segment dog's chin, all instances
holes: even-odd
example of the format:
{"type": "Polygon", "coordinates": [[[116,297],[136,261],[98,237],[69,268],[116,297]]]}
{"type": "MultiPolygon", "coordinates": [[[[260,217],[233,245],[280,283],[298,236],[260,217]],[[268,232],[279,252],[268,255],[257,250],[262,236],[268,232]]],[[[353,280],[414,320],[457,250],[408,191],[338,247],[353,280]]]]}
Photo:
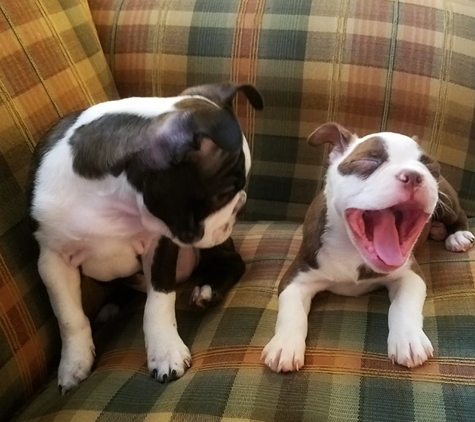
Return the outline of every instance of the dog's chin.
{"type": "Polygon", "coordinates": [[[345,217],[355,245],[365,261],[374,271],[382,273],[389,273],[401,267],[407,262],[414,245],[430,215],[426,213],[419,203],[412,201],[408,201],[384,209],[374,210],[366,210],[355,208],[348,208],[345,212],[345,217]]]}

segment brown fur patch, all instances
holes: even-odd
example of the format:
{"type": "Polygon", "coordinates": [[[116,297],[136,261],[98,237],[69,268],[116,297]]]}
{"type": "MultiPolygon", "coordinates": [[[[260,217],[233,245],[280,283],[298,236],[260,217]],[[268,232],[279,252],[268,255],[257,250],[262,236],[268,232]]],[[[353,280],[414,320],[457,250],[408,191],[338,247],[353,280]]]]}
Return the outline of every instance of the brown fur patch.
{"type": "Polygon", "coordinates": [[[388,154],[384,140],[378,136],[374,136],[357,145],[353,151],[339,164],[338,169],[339,173],[344,176],[355,175],[365,179],[374,173],[382,164],[388,160],[388,154]]]}
{"type": "Polygon", "coordinates": [[[419,161],[427,167],[429,171],[436,180],[439,180],[440,176],[441,176],[440,171],[440,164],[428,155],[424,153],[420,158],[419,161]]]}
{"type": "Polygon", "coordinates": [[[414,247],[416,252],[429,236],[431,227],[431,221],[433,220],[442,222],[447,229],[448,235],[460,230],[464,231],[469,229],[467,217],[460,205],[457,193],[448,181],[440,174],[440,166],[438,162],[425,153],[421,156],[420,160],[428,169],[433,176],[438,182],[438,202],[431,219],[425,226],[414,247]]]}
{"type": "Polygon", "coordinates": [[[364,264],[362,264],[358,269],[358,280],[372,279],[382,277],[386,274],[377,273],[370,268],[364,264]]]}
{"type": "Polygon", "coordinates": [[[322,245],[322,236],[325,230],[327,219],[327,212],[326,199],[322,190],[312,202],[306,214],[303,227],[303,239],[296,257],[280,281],[278,292],[280,294],[293,280],[299,273],[308,271],[312,269],[318,269],[317,254],[322,245]]]}
{"type": "Polygon", "coordinates": [[[433,215],[433,219],[443,222],[447,228],[449,234],[453,233],[460,230],[468,230],[469,226],[466,214],[462,209],[459,202],[457,193],[447,180],[442,176],[439,177],[439,199],[435,211],[433,215]]]}

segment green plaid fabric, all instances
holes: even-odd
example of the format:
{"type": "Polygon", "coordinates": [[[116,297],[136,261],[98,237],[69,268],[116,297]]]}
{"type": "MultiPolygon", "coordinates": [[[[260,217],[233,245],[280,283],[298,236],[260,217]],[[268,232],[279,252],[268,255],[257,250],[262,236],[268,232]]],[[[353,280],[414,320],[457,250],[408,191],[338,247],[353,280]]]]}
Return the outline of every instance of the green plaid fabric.
{"type": "MultiPolygon", "coordinates": [[[[420,269],[429,287],[424,313],[426,329],[437,355],[421,367],[411,370],[390,364],[386,354],[388,296],[383,290],[354,299],[323,293],[315,298],[309,318],[309,333],[305,367],[296,374],[274,374],[260,362],[260,353],[273,334],[277,313],[277,284],[297,253],[301,237],[300,225],[290,222],[242,222],[236,227],[234,239],[247,264],[246,274],[219,306],[202,313],[188,306],[191,285],[184,285],[178,300],[178,328],[193,355],[193,366],[182,379],[162,386],[147,374],[142,328],[144,297],[139,295],[112,323],[94,332],[97,349],[96,367],[90,378],[63,397],[57,391],[55,373],[60,347],[57,325],[36,269],[36,248],[25,221],[25,186],[32,149],[41,135],[63,114],[118,96],[111,73],[121,96],[176,95],[189,85],[227,80],[255,83],[265,97],[266,109],[258,114],[240,97],[234,105],[251,146],[253,162],[246,219],[301,220],[315,192],[322,187],[327,149],[308,148],[304,139],[319,124],[333,119],[362,135],[373,131],[390,130],[419,136],[425,148],[442,163],[444,173],[458,191],[467,213],[475,215],[475,49],[475,4],[463,1],[381,0],[265,0],[89,0],[90,11],[85,0],[0,1],[0,420],[7,420],[23,404],[16,421],[320,421],[473,421],[475,413],[475,249],[459,255],[445,251],[442,244],[430,242],[418,253],[420,269]]],[[[89,316],[94,314],[107,292],[86,279],[82,297],[89,316]]]]}
{"type": "Polygon", "coordinates": [[[334,120],[361,135],[381,131],[392,131],[419,136],[426,150],[442,163],[444,173],[459,192],[462,204],[471,215],[475,215],[475,77],[475,51],[474,47],[475,3],[463,1],[427,2],[423,1],[351,0],[329,0],[215,1],[89,0],[99,36],[121,95],[176,95],[189,85],[226,80],[255,83],[264,95],[266,106],[263,112],[255,113],[242,98],[237,103],[237,112],[250,142],[253,157],[247,211],[247,219],[302,220],[307,206],[323,182],[326,148],[312,149],[306,145],[305,139],[317,125],[334,120]]]}
{"type": "Polygon", "coordinates": [[[148,375],[142,329],[144,296],[140,296],[120,314],[119,318],[96,333],[97,365],[91,377],[63,397],[58,394],[55,379],[22,414],[18,421],[61,421],[70,420],[93,421],[266,421],[270,422],[329,421],[472,421],[475,414],[475,325],[475,293],[473,287],[475,268],[475,248],[468,253],[458,254],[445,251],[442,243],[428,242],[417,257],[428,286],[428,295],[424,310],[426,332],[435,347],[435,356],[420,368],[410,369],[392,364],[387,356],[387,315],[389,304],[387,292],[382,290],[357,298],[344,297],[324,292],[315,297],[310,314],[305,367],[295,374],[276,374],[267,369],[260,360],[261,351],[273,334],[277,313],[277,282],[296,254],[301,238],[301,227],[293,223],[241,223],[236,227],[234,239],[248,267],[245,275],[220,305],[204,312],[190,309],[188,301],[192,286],[185,286],[178,298],[178,330],[192,353],[193,365],[182,378],[167,385],[158,384],[148,375]]]}
{"type": "MultiPolygon", "coordinates": [[[[117,93],[97,37],[86,2],[78,0],[65,1],[49,0],[29,1],[1,0],[0,5],[0,420],[5,421],[12,412],[26,401],[49,377],[51,371],[57,364],[60,347],[57,322],[52,313],[47,295],[36,269],[36,245],[26,221],[26,185],[32,150],[40,137],[62,116],[71,111],[84,108],[94,103],[117,97],[117,93]]],[[[104,296],[95,289],[85,291],[89,310],[104,296]]]]}

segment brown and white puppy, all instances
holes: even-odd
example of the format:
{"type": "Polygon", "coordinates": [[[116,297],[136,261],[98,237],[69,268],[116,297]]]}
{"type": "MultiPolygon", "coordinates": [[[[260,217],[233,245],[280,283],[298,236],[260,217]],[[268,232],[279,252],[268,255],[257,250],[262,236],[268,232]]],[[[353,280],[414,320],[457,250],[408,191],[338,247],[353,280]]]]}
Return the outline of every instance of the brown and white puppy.
{"type": "Polygon", "coordinates": [[[236,92],[242,92],[256,109],[263,109],[262,97],[253,86],[224,83],[190,88],[177,97],[129,98],[101,103],[67,116],[54,126],[37,147],[32,166],[32,185],[30,197],[30,214],[35,223],[35,235],[40,247],[38,267],[59,324],[62,340],[61,359],[58,372],[58,384],[63,394],[89,375],[94,360],[94,348],[90,324],[81,307],[80,273],[102,282],[143,273],[144,289],[147,293],[144,315],[144,328],[148,367],[152,376],[162,382],[181,377],[191,362],[190,351],[178,334],[175,313],[175,283],[186,280],[192,272],[199,273],[203,281],[193,292],[191,301],[200,307],[217,301],[241,276],[246,266],[234,249],[230,236],[238,211],[246,201],[245,184],[250,165],[249,147],[231,107],[236,92]]]}
{"type": "Polygon", "coordinates": [[[382,286],[388,289],[391,303],[388,318],[389,331],[388,342],[388,356],[394,362],[409,367],[420,365],[433,355],[433,348],[423,329],[422,311],[426,293],[425,282],[411,269],[414,244],[433,215],[437,222],[432,225],[432,236],[440,239],[450,233],[446,240],[447,249],[454,251],[465,251],[472,246],[475,237],[468,230],[467,218],[460,208],[456,193],[440,175],[439,165],[426,154],[414,139],[395,133],[378,133],[359,138],[337,123],[328,123],[316,129],[307,140],[313,146],[329,142],[333,145],[324,191],[317,196],[309,207],[303,226],[303,239],[297,255],[279,284],[279,306],[275,335],[263,350],[262,358],[267,366],[276,372],[299,370],[304,364],[305,343],[307,335],[307,319],[313,297],[319,292],[325,290],[344,295],[357,296],[382,286]]]}

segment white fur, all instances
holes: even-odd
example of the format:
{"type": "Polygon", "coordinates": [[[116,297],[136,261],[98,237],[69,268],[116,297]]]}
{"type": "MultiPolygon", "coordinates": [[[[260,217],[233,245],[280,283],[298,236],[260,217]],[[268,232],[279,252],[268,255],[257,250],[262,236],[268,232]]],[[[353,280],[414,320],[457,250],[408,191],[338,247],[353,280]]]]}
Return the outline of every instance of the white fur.
{"type": "Polygon", "coordinates": [[[338,172],[337,167],[354,149],[359,144],[374,135],[370,135],[358,139],[350,145],[347,151],[332,163],[328,170],[326,189],[326,195],[329,203],[335,204],[335,212],[339,213],[350,206],[363,209],[380,209],[408,199],[409,191],[401,188],[401,183],[394,177],[401,170],[414,170],[422,174],[425,178],[426,188],[417,190],[416,198],[421,204],[425,204],[426,211],[430,214],[436,204],[438,197],[437,182],[431,175],[426,166],[419,161],[421,151],[413,139],[400,134],[384,132],[377,135],[386,140],[390,160],[382,166],[373,176],[365,180],[356,176],[341,176],[338,172]]]}
{"type": "Polygon", "coordinates": [[[469,231],[457,231],[446,238],[445,242],[445,246],[447,250],[455,252],[465,252],[473,246],[475,240],[475,236],[469,231]]]}
{"type": "MultiPolygon", "coordinates": [[[[136,257],[141,255],[145,277],[145,285],[135,286],[148,292],[144,323],[149,370],[158,370],[158,378],[175,370],[176,377],[181,376],[191,361],[189,350],[178,335],[174,313],[175,295],[154,292],[151,288],[150,266],[152,255],[161,236],[172,237],[169,228],[149,212],[144,204],[142,195],[129,184],[125,175],[117,177],[107,176],[99,180],[90,180],[79,176],[73,171],[71,146],[69,140],[77,128],[110,113],[128,113],[147,117],[156,116],[174,109],[174,104],[186,97],[168,98],[130,98],[98,104],[84,111],[51,150],[46,153],[38,170],[31,216],[39,222],[39,228],[35,234],[41,249],[39,270],[48,291],[52,305],[59,322],[63,344],[59,370],[58,381],[63,393],[75,386],[89,375],[94,357],[94,349],[89,322],[82,309],[79,281],[80,277],[79,266],[84,274],[101,281],[130,276],[142,268],[136,257]]],[[[230,203],[204,221],[204,236],[195,246],[199,248],[207,248],[223,242],[230,236],[238,210],[246,200],[246,192],[240,191],[230,203]]],[[[177,282],[188,278],[197,263],[196,251],[188,246],[180,249],[177,268],[177,282]]],[[[246,140],[243,136],[243,149],[246,159],[246,174],[250,167],[250,153],[246,140]]],[[[178,245],[183,246],[177,239],[173,239],[178,245]]]]}
{"type": "Polygon", "coordinates": [[[208,248],[223,243],[231,234],[236,218],[237,211],[239,210],[246,201],[247,196],[244,190],[242,190],[235,195],[234,199],[225,206],[217,213],[213,214],[204,221],[205,234],[198,242],[194,243],[194,246],[200,248],[208,248]]]}
{"type": "Polygon", "coordinates": [[[81,299],[79,270],[66,263],[59,254],[48,248],[41,248],[38,268],[48,292],[54,312],[58,319],[62,341],[61,361],[58,372],[58,384],[63,394],[89,376],[94,358],[94,345],[92,340],[90,324],[82,308],[81,299]]]}
{"type": "Polygon", "coordinates": [[[203,307],[208,303],[211,301],[213,292],[211,286],[207,285],[202,285],[204,286],[196,286],[193,290],[191,297],[191,303],[192,303],[198,306],[203,307]]]}
{"type": "Polygon", "coordinates": [[[276,326],[275,335],[263,350],[262,357],[266,365],[276,372],[285,371],[283,372],[298,370],[304,365],[305,341],[307,336],[308,322],[308,315],[312,299],[317,292],[324,290],[327,284],[323,279],[317,281],[313,272],[301,273],[279,296],[279,309],[276,326]]]}
{"type": "Polygon", "coordinates": [[[249,173],[251,166],[251,154],[250,150],[249,145],[246,138],[243,135],[243,150],[245,158],[245,164],[246,174],[246,178],[249,174],[249,173]]]}
{"type": "Polygon", "coordinates": [[[423,331],[423,317],[422,313],[426,292],[426,287],[424,281],[416,274],[412,271],[405,271],[400,277],[393,279],[389,279],[385,284],[388,289],[391,302],[388,315],[389,334],[388,339],[388,354],[393,363],[396,362],[401,365],[412,367],[418,366],[424,363],[427,359],[433,355],[433,348],[431,342],[423,331]]]}
{"type": "Polygon", "coordinates": [[[422,330],[422,311],[426,290],[423,280],[412,271],[410,258],[395,271],[380,277],[360,280],[358,268],[363,264],[369,265],[354,244],[351,232],[344,217],[344,210],[351,207],[363,209],[382,209],[408,199],[408,195],[414,194],[414,200],[418,201],[429,215],[434,211],[438,196],[437,183],[428,170],[419,160],[422,151],[412,139],[395,133],[378,133],[387,144],[389,159],[375,173],[366,179],[353,175],[343,176],[336,168],[356,146],[367,138],[356,139],[343,154],[333,151],[330,157],[332,161],[328,170],[325,192],[327,207],[327,219],[326,230],[322,237],[322,245],[317,255],[318,268],[299,273],[280,294],[277,322],[274,336],[263,350],[262,358],[267,366],[276,372],[300,370],[304,363],[305,342],[307,335],[307,319],[311,301],[316,293],[326,290],[342,295],[357,296],[382,286],[387,287],[390,296],[388,354],[392,361],[410,367],[420,365],[433,355],[432,344],[422,330]],[[403,188],[395,176],[401,169],[418,171],[425,178],[422,187],[413,192],[403,188]]]}
{"type": "Polygon", "coordinates": [[[145,117],[154,117],[170,111],[175,110],[174,105],[184,99],[192,97],[197,97],[214,105],[216,105],[208,99],[201,96],[179,96],[175,97],[132,97],[111,101],[101,103],[94,105],[82,112],[77,120],[66,133],[65,138],[69,139],[78,127],[88,124],[108,114],[130,114],[145,117]]]}
{"type": "Polygon", "coordinates": [[[156,370],[155,376],[161,381],[167,381],[165,376],[169,379],[178,378],[182,376],[186,370],[191,364],[191,355],[189,350],[182,340],[177,331],[177,325],[175,315],[175,306],[176,292],[165,293],[157,292],[152,289],[148,291],[144,314],[144,329],[148,368],[153,375],[156,370]]]}

